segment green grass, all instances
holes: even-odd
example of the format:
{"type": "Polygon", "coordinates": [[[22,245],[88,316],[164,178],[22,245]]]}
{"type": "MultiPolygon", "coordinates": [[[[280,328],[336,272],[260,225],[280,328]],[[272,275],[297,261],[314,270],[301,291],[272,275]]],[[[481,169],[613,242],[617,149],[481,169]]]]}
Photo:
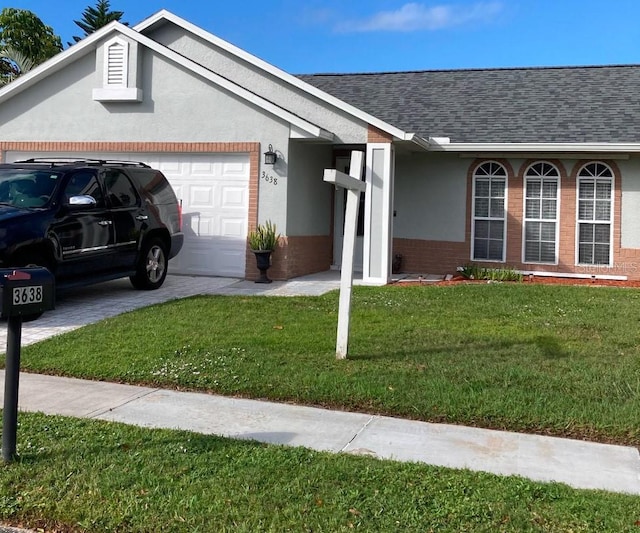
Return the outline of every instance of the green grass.
{"type": "Polygon", "coordinates": [[[560,484],[541,484],[515,477],[504,477],[339,454],[335,455],[296,448],[287,448],[176,431],[144,429],[111,423],[21,413],[18,437],[19,462],[0,466],[0,522],[38,527],[47,531],[82,532],[278,532],[291,531],[338,532],[356,530],[374,532],[400,531],[415,532],[575,532],[619,533],[638,531],[636,521],[640,519],[640,498],[594,491],[579,491],[560,484]]]}
{"type": "Polygon", "coordinates": [[[283,298],[211,296],[190,298],[131,312],[23,349],[23,370],[108,380],[320,405],[424,420],[582,438],[636,445],[640,444],[640,292],[633,289],[496,284],[402,287],[354,287],[348,360],[336,361],[335,350],[338,293],[334,292],[320,297],[283,298]]]}

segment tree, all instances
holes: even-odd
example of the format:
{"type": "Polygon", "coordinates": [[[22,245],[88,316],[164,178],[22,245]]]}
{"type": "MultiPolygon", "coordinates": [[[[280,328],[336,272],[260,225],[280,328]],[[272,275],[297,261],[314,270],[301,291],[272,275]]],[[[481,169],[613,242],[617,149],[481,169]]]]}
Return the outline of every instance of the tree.
{"type": "Polygon", "coordinates": [[[0,86],[3,86],[12,81],[21,75],[29,71],[37,65],[32,59],[10,46],[8,46],[0,50],[0,86]]]}
{"type": "Polygon", "coordinates": [[[121,11],[110,11],[110,0],[97,0],[95,7],[89,6],[84,10],[81,21],[75,21],[73,22],[84,31],[83,37],[73,36],[75,43],[104,26],[113,21],[120,21],[125,12],[121,11]]]}
{"type": "Polygon", "coordinates": [[[46,25],[31,11],[13,8],[4,8],[0,13],[0,85],[4,85],[18,76],[57,54],[63,49],[60,37],[55,34],[52,28],[46,25]]]}

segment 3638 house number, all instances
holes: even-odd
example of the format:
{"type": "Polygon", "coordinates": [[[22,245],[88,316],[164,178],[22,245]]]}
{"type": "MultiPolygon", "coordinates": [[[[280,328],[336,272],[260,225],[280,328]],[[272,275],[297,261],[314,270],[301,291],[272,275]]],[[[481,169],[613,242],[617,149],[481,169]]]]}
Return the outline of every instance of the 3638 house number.
{"type": "Polygon", "coordinates": [[[273,184],[274,186],[278,184],[278,179],[277,177],[267,173],[264,171],[262,171],[261,177],[265,182],[273,184]]]}

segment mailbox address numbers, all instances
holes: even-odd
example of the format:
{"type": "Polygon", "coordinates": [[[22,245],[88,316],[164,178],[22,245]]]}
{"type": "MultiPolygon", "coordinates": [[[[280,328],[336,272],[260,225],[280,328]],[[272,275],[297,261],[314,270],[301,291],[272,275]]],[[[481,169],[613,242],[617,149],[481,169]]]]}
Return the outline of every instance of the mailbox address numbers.
{"type": "Polygon", "coordinates": [[[36,286],[14,287],[13,290],[13,305],[24,305],[38,303],[43,303],[43,285],[36,286]]]}

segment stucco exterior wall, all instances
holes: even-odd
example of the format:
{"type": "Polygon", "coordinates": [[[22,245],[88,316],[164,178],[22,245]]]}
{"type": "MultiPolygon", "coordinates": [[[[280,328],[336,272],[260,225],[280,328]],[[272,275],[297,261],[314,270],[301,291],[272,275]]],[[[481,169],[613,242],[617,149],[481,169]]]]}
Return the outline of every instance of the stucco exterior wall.
{"type": "Polygon", "coordinates": [[[466,194],[469,160],[460,159],[457,155],[441,154],[415,154],[396,155],[396,166],[394,200],[394,236],[400,238],[459,242],[465,240],[466,194]]]}
{"type": "Polygon", "coordinates": [[[323,181],[323,173],[325,168],[332,168],[332,147],[328,145],[308,144],[297,142],[291,142],[289,153],[291,161],[288,174],[287,236],[319,235],[329,236],[331,227],[332,199],[332,186],[323,181]]]}
{"type": "Polygon", "coordinates": [[[40,83],[22,92],[0,106],[0,140],[113,141],[129,141],[238,142],[255,141],[278,144],[286,150],[289,133],[289,125],[204,80],[195,77],[148,50],[142,51],[143,90],[143,102],[125,102],[103,103],[92,100],[92,90],[100,85],[102,73],[96,69],[96,54],[90,54],[49,77],[46,83],[40,83]]]}
{"type": "Polygon", "coordinates": [[[158,28],[154,28],[148,35],[169,48],[192,59],[215,72],[254,92],[317,125],[335,134],[337,143],[364,143],[367,139],[367,124],[354,118],[316,98],[312,97],[296,88],[242,60],[192,34],[185,34],[183,29],[168,23],[158,28]]]}

